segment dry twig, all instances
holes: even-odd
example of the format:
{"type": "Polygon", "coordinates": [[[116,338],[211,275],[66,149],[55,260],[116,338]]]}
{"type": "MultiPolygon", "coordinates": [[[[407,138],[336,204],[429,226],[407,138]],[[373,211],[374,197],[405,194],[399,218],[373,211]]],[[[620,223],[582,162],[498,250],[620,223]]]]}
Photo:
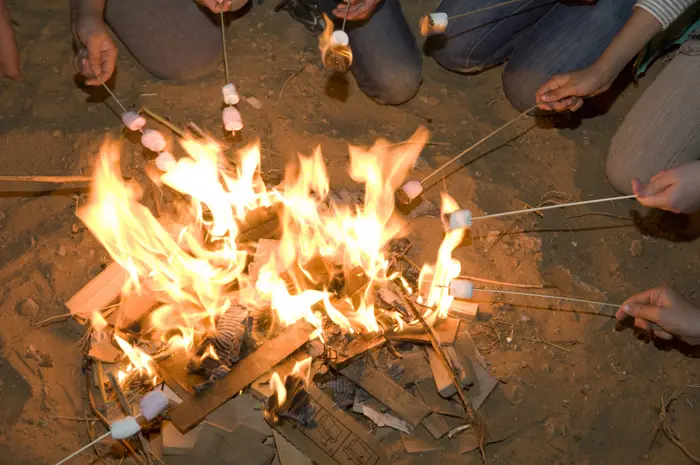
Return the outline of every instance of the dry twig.
{"type": "Polygon", "coordinates": [[[691,453],[685,445],[681,441],[680,436],[667,419],[667,414],[671,404],[683,394],[680,390],[676,390],[668,401],[665,401],[662,394],[660,405],[659,421],[652,434],[652,441],[654,441],[661,432],[677,447],[684,453],[689,460],[696,464],[700,464],[700,459],[691,453]]]}

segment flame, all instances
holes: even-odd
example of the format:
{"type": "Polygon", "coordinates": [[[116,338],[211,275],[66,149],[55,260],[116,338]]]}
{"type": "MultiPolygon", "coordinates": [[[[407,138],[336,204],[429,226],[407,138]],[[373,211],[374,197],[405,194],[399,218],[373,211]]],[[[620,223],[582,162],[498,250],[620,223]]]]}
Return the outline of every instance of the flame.
{"type": "MultiPolygon", "coordinates": [[[[427,321],[432,324],[438,319],[446,318],[451,304],[454,299],[449,294],[449,283],[460,275],[461,267],[460,262],[452,257],[452,253],[464,240],[465,233],[462,229],[448,231],[438,250],[438,259],[434,267],[426,265],[422,268],[419,278],[419,284],[422,288],[426,283],[429,287],[428,296],[425,305],[431,309],[424,316],[427,321]]],[[[446,193],[442,193],[442,202],[441,211],[442,215],[448,215],[459,209],[457,202],[446,193]]]]}
{"type": "MultiPolygon", "coordinates": [[[[119,146],[106,142],[97,161],[90,200],[77,214],[117,262],[129,273],[123,294],[146,287],[162,304],[149,315],[147,336],[160,345],[163,355],[185,350],[191,357],[205,335],[215,331],[218,317],[235,306],[273,310],[282,326],[304,319],[317,328],[313,337],[322,337],[323,314],[348,333],[372,333],[405,328],[405,323],[398,312],[382,312],[378,321],[374,298],[376,288],[402,276],[390,273],[386,245],[401,232],[406,223],[394,213],[394,197],[428,140],[428,131],[420,127],[406,144],[391,144],[381,139],[368,149],[350,146],[350,179],[364,186],[364,202],[360,205],[337,204],[330,200],[330,178],[320,147],[288,168],[280,191],[266,188],[260,175],[260,144],[254,144],[239,151],[234,165],[228,161],[217,144],[186,139],[181,144],[187,154],[156,182],[180,194],[176,212],[158,221],[140,201],[140,189],[123,179],[119,168],[119,146]],[[250,214],[264,206],[278,211],[281,232],[279,248],[273,250],[254,281],[245,273],[251,247],[240,242],[240,233],[250,214]],[[343,274],[361,277],[360,284],[340,297],[327,290],[332,276],[343,274]]],[[[424,295],[436,319],[446,316],[451,299],[444,287],[459,274],[459,263],[450,256],[463,239],[464,230],[449,232],[440,249],[435,267],[424,267],[420,281],[430,283],[424,295]]],[[[154,358],[115,334],[116,341],[130,362],[122,378],[134,376],[155,377],[154,358]]],[[[446,194],[443,198],[443,213],[457,210],[457,204],[446,194]]],[[[102,324],[100,315],[92,315],[95,329],[102,324]]],[[[217,357],[210,346],[202,357],[217,357]]]]}
{"type": "Polygon", "coordinates": [[[277,372],[273,372],[270,379],[270,383],[273,394],[277,396],[277,405],[280,406],[284,404],[286,400],[287,396],[286,389],[284,383],[281,378],[277,372]]]}
{"type": "Polygon", "coordinates": [[[108,326],[107,322],[99,311],[94,311],[91,316],[91,325],[94,331],[98,332],[102,332],[108,326]]]}

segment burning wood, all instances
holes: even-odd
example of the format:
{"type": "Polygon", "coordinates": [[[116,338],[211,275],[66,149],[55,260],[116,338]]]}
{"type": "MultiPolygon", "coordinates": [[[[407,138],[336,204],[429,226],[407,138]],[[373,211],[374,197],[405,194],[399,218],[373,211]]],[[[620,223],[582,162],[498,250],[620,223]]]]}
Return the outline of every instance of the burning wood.
{"type": "MultiPolygon", "coordinates": [[[[139,201],[141,189],[120,177],[117,146],[106,144],[98,161],[90,202],[79,210],[78,215],[107,249],[116,262],[68,302],[74,315],[91,320],[92,358],[106,362],[117,360],[116,378],[121,390],[138,393],[164,381],[182,401],[170,413],[171,422],[183,435],[199,425],[211,413],[313,339],[320,339],[322,348],[315,355],[325,369],[312,369],[311,359],[298,366],[283,380],[274,372],[269,379],[273,394],[267,400],[264,417],[294,444],[307,443],[306,453],[318,463],[333,463],[308,440],[313,435],[336,437],[321,421],[346,422],[348,416],[315,389],[311,373],[326,377],[323,382],[339,391],[337,399],[344,407],[354,403],[354,383],[363,388],[393,412],[387,413],[365,403],[367,415],[382,424],[420,426],[432,410],[421,399],[407,392],[379,367],[369,363],[368,354],[383,353],[389,339],[398,338],[422,344],[433,342],[432,326],[445,346],[454,343],[460,322],[447,316],[453,300],[448,284],[460,274],[460,263],[451,256],[466,234],[462,228],[447,232],[434,266],[418,267],[405,257],[411,243],[398,238],[406,223],[394,212],[395,195],[427,140],[427,131],[420,128],[406,145],[394,146],[381,140],[368,150],[350,147],[350,178],[364,185],[364,195],[349,201],[331,194],[328,175],[320,149],[288,169],[280,189],[268,189],[260,175],[260,153],[257,144],[241,151],[236,165],[230,164],[212,140],[183,140],[186,153],[155,180],[185,198],[173,210],[178,214],[156,218],[139,201]],[[305,440],[284,426],[290,422],[309,429],[305,440]]],[[[347,453],[359,460],[374,456],[374,463],[387,463],[380,448],[353,426],[350,433],[370,449],[357,450],[347,444],[347,453]]],[[[444,422],[433,414],[428,423],[434,434],[444,436],[444,422]]],[[[453,199],[443,194],[442,215],[459,210],[453,199]]],[[[104,391],[103,379],[96,384],[104,391]]]]}

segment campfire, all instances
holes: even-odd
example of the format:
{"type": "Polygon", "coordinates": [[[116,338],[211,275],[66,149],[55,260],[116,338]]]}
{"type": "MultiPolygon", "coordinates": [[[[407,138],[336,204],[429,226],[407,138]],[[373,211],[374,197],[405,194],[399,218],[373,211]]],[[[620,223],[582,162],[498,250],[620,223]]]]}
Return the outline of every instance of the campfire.
{"type": "MultiPolygon", "coordinates": [[[[96,164],[89,202],[79,208],[78,215],[115,261],[67,303],[74,316],[90,326],[90,357],[103,402],[110,403],[103,374],[106,366],[116,381],[113,391],[137,395],[165,387],[179,401],[169,410],[169,418],[182,435],[206,421],[208,415],[251,384],[266,385],[265,418],[295,445],[299,439],[284,424],[303,425],[317,424],[320,411],[343,423],[330,400],[315,386],[320,371],[326,383],[348,378],[382,402],[386,394],[375,392],[366,382],[365,355],[387,345],[387,340],[431,343],[437,362],[448,375],[462,407],[460,415],[475,427],[473,410],[462,389],[472,381],[459,378],[459,357],[442,349],[456,340],[460,321],[447,317],[453,304],[449,284],[460,275],[460,263],[451,255],[464,239],[464,228],[447,231],[434,263],[418,267],[405,257],[408,246],[406,218],[395,209],[395,197],[428,139],[428,131],[421,128],[403,145],[380,140],[368,149],[350,146],[349,176],[363,187],[361,199],[342,199],[331,191],[328,171],[320,148],[289,166],[280,185],[266,187],[261,175],[259,143],[240,150],[233,162],[227,159],[222,148],[211,140],[188,138],[181,140],[185,154],[160,174],[149,174],[158,188],[171,191],[175,200],[168,212],[157,217],[141,203],[142,187],[123,178],[119,168],[119,145],[105,142],[96,164]],[[311,345],[313,354],[282,374],[279,368],[311,345]]],[[[407,414],[397,406],[387,405],[409,431],[430,415],[430,410],[407,414]]],[[[441,214],[449,215],[460,208],[448,194],[442,194],[441,214]]],[[[385,454],[355,426],[352,432],[381,458],[385,454]]],[[[323,452],[305,450],[316,462],[323,463],[323,452]]],[[[410,395],[397,385],[396,403],[410,395]]]]}

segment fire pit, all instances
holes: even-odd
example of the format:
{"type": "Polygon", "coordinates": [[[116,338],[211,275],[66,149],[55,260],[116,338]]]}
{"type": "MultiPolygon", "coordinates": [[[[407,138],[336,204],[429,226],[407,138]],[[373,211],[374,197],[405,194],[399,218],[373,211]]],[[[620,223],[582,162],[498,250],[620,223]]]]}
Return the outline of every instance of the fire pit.
{"type": "MultiPolygon", "coordinates": [[[[240,151],[234,163],[229,162],[215,143],[185,139],[182,144],[186,154],[153,182],[175,194],[174,213],[156,218],[140,201],[140,187],[121,178],[117,146],[106,143],[98,159],[89,203],[79,209],[78,216],[105,247],[115,262],[66,303],[75,317],[90,326],[90,350],[88,355],[101,401],[95,408],[104,412],[119,391],[136,398],[165,384],[176,399],[168,418],[182,435],[203,424],[211,413],[249,386],[266,402],[265,418],[284,436],[318,463],[332,463],[334,455],[326,446],[341,437],[333,425],[339,424],[355,442],[344,446],[351,463],[388,463],[381,446],[313,384],[320,380],[331,385],[336,402],[344,393],[337,379],[349,380],[390,409],[387,413],[360,406],[359,411],[376,423],[400,421],[407,433],[418,426],[434,430],[436,439],[448,433],[431,408],[363,358],[380,349],[402,357],[387,340],[429,343],[433,348],[429,361],[440,395],[447,384],[460,402],[455,409],[475,427],[472,406],[462,388],[474,383],[474,371],[465,355],[444,348],[464,339],[465,327],[447,315],[454,299],[448,294],[449,283],[460,274],[460,264],[451,254],[464,238],[464,230],[447,231],[434,265],[419,268],[407,259],[406,221],[394,210],[396,190],[401,186],[428,138],[427,130],[419,129],[406,144],[393,145],[381,140],[368,150],[350,146],[350,178],[364,186],[363,195],[347,202],[333,195],[320,149],[289,168],[281,185],[267,188],[260,175],[260,151],[255,145],[240,151]],[[298,358],[300,349],[315,357],[286,370],[289,355],[298,358]],[[105,389],[105,371],[112,372],[118,386],[105,389]]],[[[442,199],[442,214],[450,214],[460,207],[446,193],[442,199]]]]}

